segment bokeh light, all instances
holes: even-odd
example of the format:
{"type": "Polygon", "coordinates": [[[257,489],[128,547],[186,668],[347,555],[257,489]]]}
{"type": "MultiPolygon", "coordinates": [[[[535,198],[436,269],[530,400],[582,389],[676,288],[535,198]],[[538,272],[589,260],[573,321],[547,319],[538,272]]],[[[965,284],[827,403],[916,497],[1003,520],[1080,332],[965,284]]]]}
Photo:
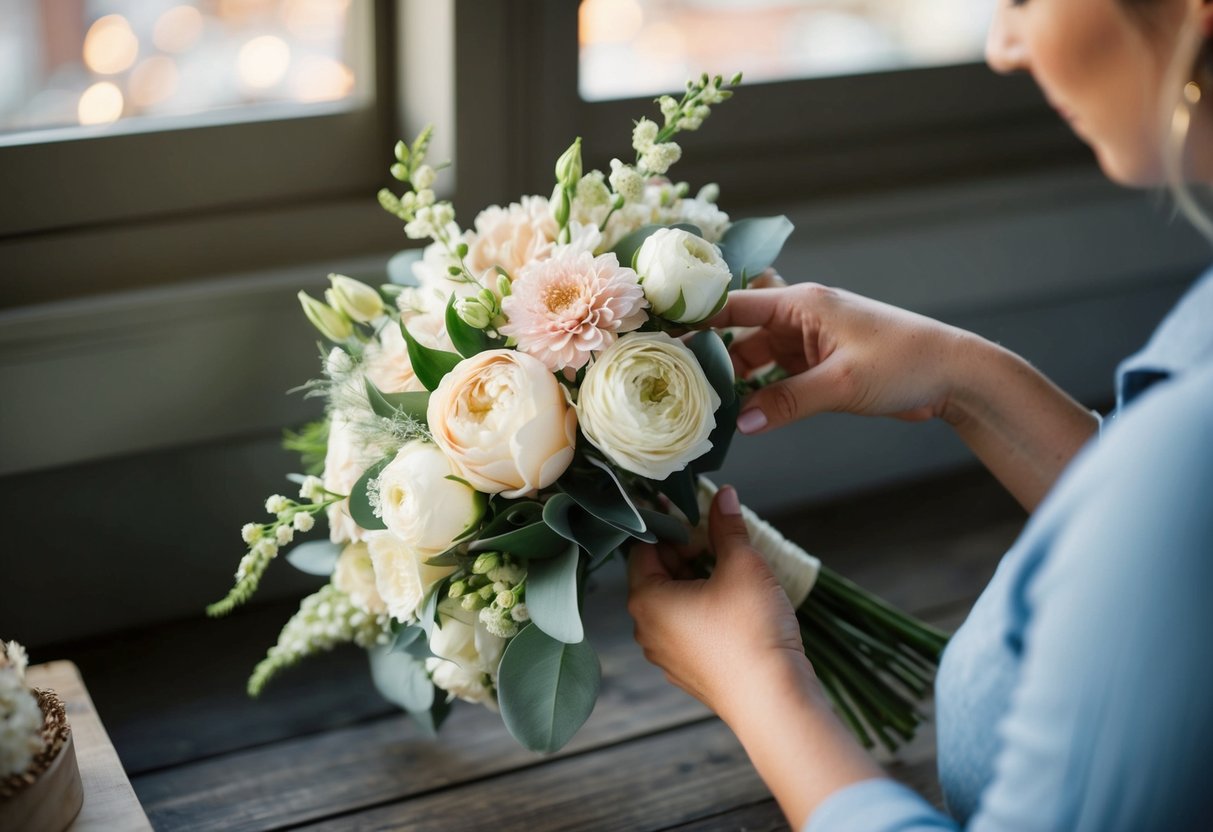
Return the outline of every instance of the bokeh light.
{"type": "Polygon", "coordinates": [[[128,87],[132,105],[141,108],[152,108],[170,99],[178,89],[180,76],[176,63],[168,56],[155,56],[142,61],[131,73],[128,87]]]}
{"type": "Polygon", "coordinates": [[[291,49],[281,38],[271,35],[264,35],[252,39],[242,46],[239,53],[238,64],[241,81],[248,86],[257,89],[269,88],[277,84],[285,77],[291,61],[291,49]]]}
{"type": "Polygon", "coordinates": [[[77,108],[78,120],[81,125],[98,125],[114,122],[122,116],[124,105],[124,98],[120,89],[113,82],[103,81],[94,84],[87,88],[80,97],[77,108]]]}
{"type": "Polygon", "coordinates": [[[93,23],[86,34],[83,45],[83,59],[86,66],[95,73],[111,75],[123,72],[131,67],[137,58],[139,50],[139,43],[126,18],[121,15],[114,14],[102,17],[93,23]]]}
{"type": "Polygon", "coordinates": [[[153,31],[153,41],[157,48],[168,53],[179,53],[187,51],[197,42],[203,31],[204,21],[202,14],[195,7],[183,5],[166,10],[156,21],[153,31]]]}

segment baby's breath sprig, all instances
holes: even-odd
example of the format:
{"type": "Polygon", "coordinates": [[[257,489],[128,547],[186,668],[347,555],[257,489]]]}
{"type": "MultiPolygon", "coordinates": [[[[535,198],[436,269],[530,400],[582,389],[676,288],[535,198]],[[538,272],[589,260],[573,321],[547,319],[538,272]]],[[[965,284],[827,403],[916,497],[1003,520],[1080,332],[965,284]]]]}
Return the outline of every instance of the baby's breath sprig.
{"type": "Polygon", "coordinates": [[[347,594],[342,592],[331,584],[327,584],[318,591],[302,600],[299,610],[285,625],[276,643],[254,670],[248,682],[249,696],[258,697],[269,681],[282,670],[294,665],[307,656],[330,650],[338,644],[352,642],[363,648],[386,644],[391,634],[390,619],[387,614],[371,614],[357,607],[347,594]]]}
{"type": "Polygon", "coordinates": [[[235,576],[235,584],[223,600],[207,606],[206,613],[212,617],[222,617],[248,601],[256,591],[266,568],[277,555],[281,547],[293,541],[296,532],[307,533],[315,526],[315,515],[347,496],[326,490],[318,477],[308,475],[300,487],[300,497],[308,502],[301,502],[276,494],[267,499],[265,509],[276,518],[266,524],[248,523],[242,527],[241,536],[249,548],[239,564],[235,576]]]}

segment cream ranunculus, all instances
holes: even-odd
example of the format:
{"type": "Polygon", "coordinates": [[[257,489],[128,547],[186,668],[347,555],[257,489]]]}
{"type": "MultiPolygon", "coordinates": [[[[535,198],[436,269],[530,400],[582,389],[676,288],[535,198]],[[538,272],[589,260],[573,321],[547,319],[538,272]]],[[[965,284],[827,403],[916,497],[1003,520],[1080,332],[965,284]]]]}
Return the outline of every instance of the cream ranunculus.
{"type": "Polygon", "coordinates": [[[396,620],[407,623],[416,618],[418,608],[425,596],[434,585],[452,573],[458,567],[450,566],[435,566],[425,563],[432,554],[419,551],[408,546],[390,531],[378,531],[367,534],[366,541],[373,567],[377,589],[386,606],[388,613],[396,620]]]}
{"type": "Polygon", "coordinates": [[[665,228],[657,231],[644,241],[636,257],[636,271],[640,275],[645,295],[656,314],[674,321],[692,323],[706,319],[722,305],[732,278],[729,269],[717,247],[702,238],[681,229],[665,228]]]}
{"type": "Polygon", "coordinates": [[[450,478],[456,473],[446,455],[436,445],[416,438],[406,443],[378,476],[379,514],[387,528],[408,546],[431,556],[450,548],[454,541],[480,519],[485,507],[485,498],[467,484],[450,478]]]}
{"type": "Polygon", "coordinates": [[[552,484],[571,464],[576,436],[577,418],[560,384],[540,360],[524,353],[502,349],[482,352],[461,362],[445,376],[428,401],[427,421],[436,444],[445,452],[457,474],[481,492],[517,498],[552,484]]]}
{"type": "Polygon", "coordinates": [[[628,471],[660,481],[710,450],[709,436],[715,425],[714,414],[721,402],[689,347],[663,332],[626,334],[601,354],[586,373],[578,398],[578,418],[585,437],[614,463],[628,471]]]}
{"type": "Polygon", "coordinates": [[[367,544],[359,542],[347,545],[337,559],[332,576],[332,584],[340,591],[346,594],[355,607],[375,616],[387,612],[386,604],[378,592],[373,564],[367,544]]]}

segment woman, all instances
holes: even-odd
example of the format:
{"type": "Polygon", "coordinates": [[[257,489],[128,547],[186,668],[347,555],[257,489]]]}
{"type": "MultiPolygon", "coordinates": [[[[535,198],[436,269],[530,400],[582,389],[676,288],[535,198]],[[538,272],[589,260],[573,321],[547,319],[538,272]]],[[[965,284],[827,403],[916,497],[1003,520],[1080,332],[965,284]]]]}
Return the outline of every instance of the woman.
{"type": "MultiPolygon", "coordinates": [[[[883,774],[835,718],[805,656],[793,611],[760,557],[749,547],[734,490],[722,488],[709,515],[718,568],[710,580],[688,580],[676,554],[645,545],[634,550],[629,575],[637,639],[672,681],[707,703],[734,730],[794,827],[816,830],[998,829],[1212,829],[1213,798],[1205,766],[1213,747],[1213,415],[1213,270],[1196,283],[1143,350],[1119,368],[1116,422],[1105,425],[1014,355],[971,334],[841,291],[808,285],[738,294],[713,325],[762,327],[733,348],[739,373],[776,359],[794,375],[746,400],[738,425],[744,433],[765,432],[821,410],[946,421],[1033,516],[945,653],[937,683],[938,759],[950,818],[883,774]]],[[[1213,184],[1213,0],[1002,0],[987,45],[988,62],[997,72],[1030,71],[1050,101],[1095,150],[1102,168],[1116,182],[1144,185],[1177,179],[1213,184]]],[[[1207,234],[1213,226],[1181,190],[1181,205],[1207,234]]]]}

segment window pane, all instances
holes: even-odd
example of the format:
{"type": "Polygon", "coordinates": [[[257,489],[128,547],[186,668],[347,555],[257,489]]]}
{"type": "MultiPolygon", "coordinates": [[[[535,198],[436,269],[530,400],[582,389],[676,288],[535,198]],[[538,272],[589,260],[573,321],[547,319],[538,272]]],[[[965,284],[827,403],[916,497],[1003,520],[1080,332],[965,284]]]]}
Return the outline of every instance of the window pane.
{"type": "Polygon", "coordinates": [[[132,127],[151,127],[161,119],[213,114],[212,121],[304,114],[319,102],[341,101],[354,95],[359,79],[355,71],[351,0],[0,0],[0,134],[132,120],[132,127]]]}
{"type": "Polygon", "coordinates": [[[967,63],[980,59],[986,31],[995,4],[991,0],[701,0],[583,0],[580,11],[580,93],[586,101],[641,96],[681,89],[686,79],[703,71],[726,76],[742,69],[748,81],[771,81],[967,63]]]}

